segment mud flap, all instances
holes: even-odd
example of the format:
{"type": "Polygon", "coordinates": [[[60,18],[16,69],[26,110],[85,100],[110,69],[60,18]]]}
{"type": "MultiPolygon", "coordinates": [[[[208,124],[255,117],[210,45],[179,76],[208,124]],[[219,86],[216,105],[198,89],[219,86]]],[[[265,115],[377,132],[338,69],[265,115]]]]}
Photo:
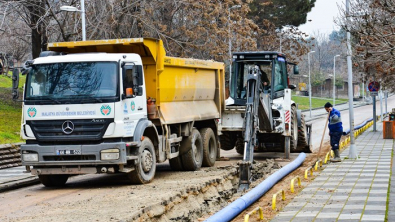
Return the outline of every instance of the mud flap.
{"type": "Polygon", "coordinates": [[[307,145],[311,151],[312,153],[311,147],[312,143],[311,145],[311,140],[312,124],[310,123],[308,124],[306,124],[307,136],[307,140],[308,144],[307,145]]]}

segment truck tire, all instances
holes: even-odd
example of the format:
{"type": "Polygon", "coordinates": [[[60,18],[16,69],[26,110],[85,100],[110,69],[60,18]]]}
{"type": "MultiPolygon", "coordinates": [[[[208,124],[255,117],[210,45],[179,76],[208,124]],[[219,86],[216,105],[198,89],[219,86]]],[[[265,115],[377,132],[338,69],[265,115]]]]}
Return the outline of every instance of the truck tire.
{"type": "Polygon", "coordinates": [[[291,152],[295,152],[297,148],[298,138],[298,124],[297,115],[297,111],[295,106],[292,106],[291,111],[291,133],[290,144],[290,148],[291,152]]]}
{"type": "Polygon", "coordinates": [[[238,137],[236,141],[236,152],[242,155],[244,154],[244,142],[243,138],[238,137]]]}
{"type": "Polygon", "coordinates": [[[217,143],[215,135],[212,129],[210,128],[203,128],[199,130],[202,138],[203,148],[203,157],[202,166],[205,167],[210,167],[214,166],[216,158],[217,150],[217,143]]]}
{"type": "Polygon", "coordinates": [[[134,184],[144,184],[148,183],[152,181],[155,175],[156,169],[156,156],[154,146],[150,139],[148,137],[144,137],[143,142],[142,140],[141,145],[139,148],[139,160],[138,162],[135,166],[135,170],[131,171],[128,175],[130,181],[134,184]]]}
{"type": "Polygon", "coordinates": [[[65,174],[60,174],[62,175],[40,175],[38,176],[40,181],[44,186],[49,187],[57,187],[64,186],[68,179],[69,175],[65,174]]]}
{"type": "Polygon", "coordinates": [[[237,139],[236,135],[232,135],[232,133],[230,132],[223,132],[223,134],[219,136],[220,143],[221,145],[221,149],[226,151],[231,150],[235,147],[236,139],[237,139]]]}
{"type": "Polygon", "coordinates": [[[311,151],[309,147],[308,146],[308,140],[306,124],[305,119],[303,113],[301,116],[301,124],[298,128],[298,137],[297,152],[303,152],[310,153],[311,151]]]}
{"type": "Polygon", "coordinates": [[[202,138],[199,132],[196,128],[193,128],[190,136],[181,141],[181,145],[180,150],[184,152],[181,155],[182,165],[184,170],[190,171],[194,171],[200,169],[202,165],[203,155],[203,145],[202,138]]]}

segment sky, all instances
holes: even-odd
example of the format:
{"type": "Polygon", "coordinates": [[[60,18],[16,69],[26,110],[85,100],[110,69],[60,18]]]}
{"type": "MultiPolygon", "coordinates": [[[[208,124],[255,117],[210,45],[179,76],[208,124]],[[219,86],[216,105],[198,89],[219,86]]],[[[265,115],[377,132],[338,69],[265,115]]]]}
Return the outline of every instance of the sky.
{"type": "Polygon", "coordinates": [[[339,30],[339,27],[334,23],[334,19],[339,16],[339,10],[338,6],[339,4],[342,8],[345,4],[345,0],[316,0],[315,5],[307,16],[307,20],[312,20],[312,21],[298,27],[300,30],[309,34],[318,33],[324,33],[328,35],[334,30],[339,30]]]}

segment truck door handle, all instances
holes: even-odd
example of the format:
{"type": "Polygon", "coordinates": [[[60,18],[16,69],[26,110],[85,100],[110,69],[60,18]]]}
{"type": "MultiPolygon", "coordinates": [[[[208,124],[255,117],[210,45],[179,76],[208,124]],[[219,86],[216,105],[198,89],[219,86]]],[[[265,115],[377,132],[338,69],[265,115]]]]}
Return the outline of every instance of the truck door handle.
{"type": "Polygon", "coordinates": [[[143,110],[143,108],[141,107],[139,107],[138,110],[143,110]]]}

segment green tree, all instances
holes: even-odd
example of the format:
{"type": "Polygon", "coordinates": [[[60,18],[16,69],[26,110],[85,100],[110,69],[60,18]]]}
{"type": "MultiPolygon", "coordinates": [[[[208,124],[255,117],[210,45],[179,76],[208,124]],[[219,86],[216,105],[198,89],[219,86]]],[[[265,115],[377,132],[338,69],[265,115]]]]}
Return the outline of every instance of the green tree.
{"type": "Polygon", "coordinates": [[[281,28],[287,25],[298,26],[305,23],[307,18],[307,13],[311,11],[315,4],[316,0],[253,0],[249,6],[251,10],[248,15],[257,24],[262,28],[264,25],[266,20],[272,22],[276,28],[281,28]]]}

